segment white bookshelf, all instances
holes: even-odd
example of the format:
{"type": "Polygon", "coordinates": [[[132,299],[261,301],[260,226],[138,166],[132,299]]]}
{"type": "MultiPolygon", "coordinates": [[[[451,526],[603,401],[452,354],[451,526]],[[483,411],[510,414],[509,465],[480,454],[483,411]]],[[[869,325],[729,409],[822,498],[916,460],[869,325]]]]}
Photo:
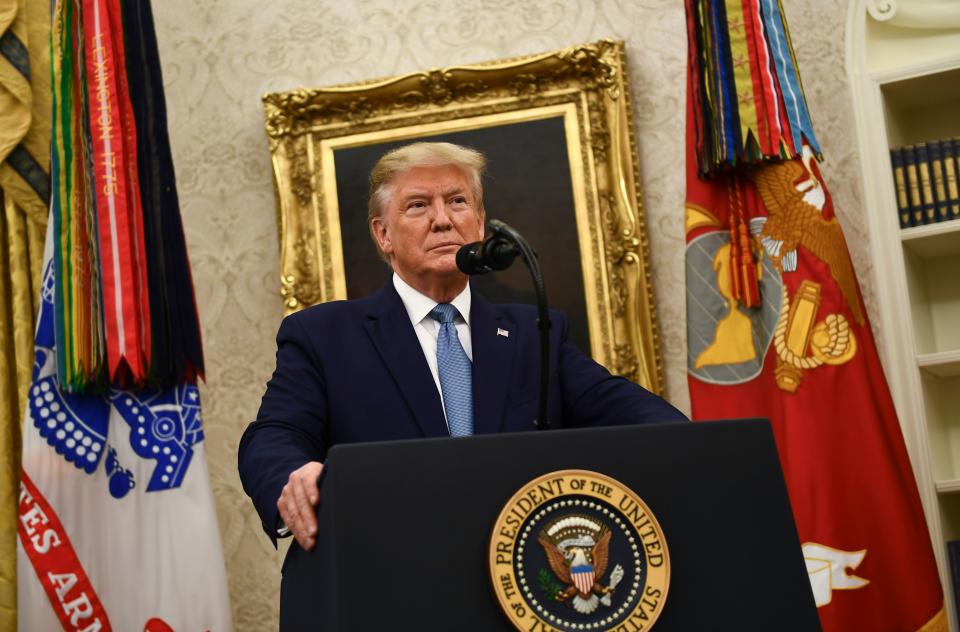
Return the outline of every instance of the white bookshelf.
{"type": "Polygon", "coordinates": [[[941,576],[951,630],[958,630],[946,553],[946,542],[960,538],[960,220],[900,229],[889,154],[889,149],[917,143],[960,136],[960,2],[953,0],[854,0],[849,7],[846,37],[846,64],[854,104],[878,310],[880,351],[915,474],[941,576]]]}

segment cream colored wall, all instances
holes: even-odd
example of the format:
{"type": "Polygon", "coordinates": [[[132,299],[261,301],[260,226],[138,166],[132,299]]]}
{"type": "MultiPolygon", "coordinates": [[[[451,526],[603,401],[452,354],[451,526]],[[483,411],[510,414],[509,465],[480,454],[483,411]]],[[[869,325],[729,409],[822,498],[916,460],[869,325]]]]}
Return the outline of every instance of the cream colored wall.
{"type": "MultiPolygon", "coordinates": [[[[686,49],[683,4],[680,0],[561,1],[499,0],[339,0],[154,0],[175,163],[204,336],[208,373],[203,395],[207,450],[230,579],[230,590],[237,630],[262,630],[276,627],[280,557],[269,544],[236,475],[236,449],[242,430],[256,413],[263,387],[273,367],[274,337],[281,315],[274,199],[259,96],[265,92],[357,81],[433,67],[534,53],[607,37],[627,42],[655,286],[667,373],[668,398],[686,411],[684,270],[682,213],[684,190],[682,143],[686,49]]],[[[843,223],[871,314],[874,310],[854,124],[842,61],[845,2],[841,0],[784,0],[818,135],[827,158],[823,170],[843,223]]]]}

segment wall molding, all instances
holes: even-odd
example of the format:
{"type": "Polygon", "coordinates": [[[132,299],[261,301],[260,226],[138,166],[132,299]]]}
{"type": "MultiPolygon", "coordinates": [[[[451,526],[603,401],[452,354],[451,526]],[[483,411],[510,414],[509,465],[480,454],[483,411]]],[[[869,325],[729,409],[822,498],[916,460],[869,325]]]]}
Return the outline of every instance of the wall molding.
{"type": "Polygon", "coordinates": [[[900,0],[865,0],[865,7],[870,17],[877,21],[901,28],[920,29],[934,29],[938,30],[960,28],[960,3],[953,0],[914,0],[905,4],[900,0]]]}

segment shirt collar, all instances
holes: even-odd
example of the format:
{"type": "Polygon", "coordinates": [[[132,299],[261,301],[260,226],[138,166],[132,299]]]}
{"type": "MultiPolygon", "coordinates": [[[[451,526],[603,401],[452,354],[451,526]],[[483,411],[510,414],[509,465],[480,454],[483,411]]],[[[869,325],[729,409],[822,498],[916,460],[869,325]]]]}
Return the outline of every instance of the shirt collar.
{"type": "MultiPolygon", "coordinates": [[[[398,274],[394,273],[393,278],[393,284],[403,303],[411,322],[415,326],[421,322],[437,304],[435,300],[419,292],[404,281],[398,274]]],[[[463,291],[450,302],[456,308],[469,327],[470,320],[471,296],[469,281],[463,291]]]]}

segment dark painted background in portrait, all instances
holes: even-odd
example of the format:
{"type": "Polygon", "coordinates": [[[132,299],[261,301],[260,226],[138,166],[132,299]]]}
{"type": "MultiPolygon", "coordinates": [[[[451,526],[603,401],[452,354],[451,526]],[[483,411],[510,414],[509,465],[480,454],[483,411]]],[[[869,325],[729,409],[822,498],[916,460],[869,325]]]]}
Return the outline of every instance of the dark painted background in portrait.
{"type": "MultiPolygon", "coordinates": [[[[564,124],[561,116],[480,129],[425,136],[426,140],[450,142],[474,148],[484,153],[489,163],[484,181],[484,194],[487,217],[502,220],[523,234],[538,252],[551,307],[564,311],[569,316],[569,339],[588,354],[590,349],[582,270],[564,124]]],[[[391,149],[415,141],[405,140],[336,150],[334,154],[347,294],[348,298],[363,297],[379,289],[390,277],[391,271],[378,257],[366,223],[369,173],[378,158],[391,149]]],[[[535,303],[529,272],[520,259],[506,272],[473,277],[473,288],[493,303],[535,303]]]]}

